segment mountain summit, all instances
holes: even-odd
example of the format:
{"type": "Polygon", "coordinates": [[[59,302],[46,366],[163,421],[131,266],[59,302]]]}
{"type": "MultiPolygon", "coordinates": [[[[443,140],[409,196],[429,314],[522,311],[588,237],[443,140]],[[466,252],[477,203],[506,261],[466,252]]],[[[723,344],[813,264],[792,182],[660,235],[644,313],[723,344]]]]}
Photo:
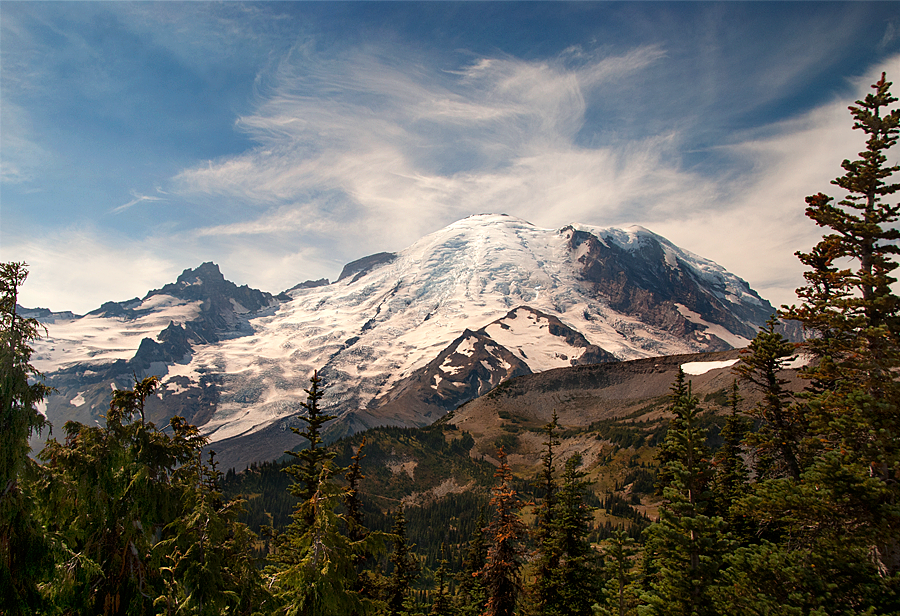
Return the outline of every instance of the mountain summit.
{"type": "Polygon", "coordinates": [[[350,263],[335,284],[301,284],[277,297],[226,281],[214,264],[207,263],[143,298],[77,319],[50,324],[50,336],[36,348],[36,363],[63,394],[52,399],[47,415],[56,420],[77,409],[80,415],[104,413],[110,387],[127,386],[132,373],[161,375],[163,384],[156,411],[160,417],[177,411],[197,423],[229,460],[242,462],[278,456],[290,442],[281,436],[295,420],[313,369],[329,384],[324,403],[340,417],[332,428],[332,436],[376,425],[423,425],[514,376],[574,365],[743,347],[775,309],[745,283],[712,262],[679,248],[640,226],[623,229],[570,225],[557,230],[542,229],[509,215],[471,216],[425,237],[399,253],[380,253],[350,263]],[[152,344],[172,346],[174,352],[154,354],[135,366],[135,352],[152,344]]]}

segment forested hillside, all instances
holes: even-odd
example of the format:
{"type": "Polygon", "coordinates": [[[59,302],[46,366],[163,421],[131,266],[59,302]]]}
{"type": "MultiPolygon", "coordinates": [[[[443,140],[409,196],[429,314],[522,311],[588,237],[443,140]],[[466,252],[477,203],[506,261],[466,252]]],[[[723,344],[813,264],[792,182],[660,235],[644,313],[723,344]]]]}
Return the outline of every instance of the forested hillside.
{"type": "Polygon", "coordinates": [[[16,313],[16,298],[28,272],[22,263],[3,264],[0,273],[0,440],[0,594],[2,614],[374,614],[541,615],[898,614],[900,606],[900,297],[895,294],[900,208],[882,201],[898,191],[885,153],[898,141],[900,111],[883,75],[871,94],[850,108],[855,128],[866,133],[866,148],[833,183],[846,195],[839,201],[821,192],[807,198],[807,216],[826,231],[819,244],[797,256],[808,267],[796,306],[786,307],[762,327],[734,367],[732,385],[700,397],[689,376],[680,369],[665,393],[630,414],[577,425],[546,407],[546,422],[524,412],[496,411],[496,432],[476,434],[457,421],[465,408],[424,429],[381,428],[326,446],[322,432],[333,417],[320,407],[324,382],[314,373],[293,435],[299,445],[282,460],[223,475],[197,428],[178,416],[159,427],[145,415],[145,402],[158,388],[157,378],[135,379],[132,389],[115,391],[102,425],[48,426],[38,408],[50,391],[31,364],[32,344],[42,334],[38,323],[16,313]],[[800,391],[785,378],[784,367],[800,354],[806,358],[800,391]],[[780,334],[778,319],[802,324],[806,341],[793,344],[780,334]],[[51,436],[34,461],[29,455],[28,439],[37,432],[51,436]],[[537,458],[528,463],[524,444],[540,439],[537,458]]]}

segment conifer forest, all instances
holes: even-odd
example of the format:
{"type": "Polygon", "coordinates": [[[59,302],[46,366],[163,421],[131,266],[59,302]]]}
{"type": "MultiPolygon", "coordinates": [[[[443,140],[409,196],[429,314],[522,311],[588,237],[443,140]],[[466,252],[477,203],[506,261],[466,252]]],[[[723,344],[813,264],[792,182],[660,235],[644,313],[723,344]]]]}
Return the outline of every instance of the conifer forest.
{"type": "MultiPolygon", "coordinates": [[[[239,472],[221,469],[198,429],[177,415],[164,427],[146,419],[143,406],[159,385],[157,377],[135,378],[132,389],[113,391],[104,424],[49,426],[38,408],[52,392],[31,364],[32,343],[43,334],[40,322],[17,315],[17,297],[29,271],[24,263],[4,263],[0,272],[0,611],[3,615],[330,615],[555,616],[900,615],[900,298],[896,293],[900,205],[890,204],[900,185],[890,180],[900,167],[887,162],[900,132],[900,112],[885,75],[850,110],[853,128],[867,136],[865,151],[841,164],[845,173],[832,182],[841,199],[819,192],[806,198],[806,215],[824,231],[820,242],[795,253],[807,270],[795,304],[782,307],[758,333],[733,369],[734,384],[714,422],[682,371],[670,388],[667,429],[646,439],[656,453],[651,463],[634,463],[627,482],[658,503],[658,515],[641,514],[621,491],[597,492],[585,475],[580,454],[561,456],[558,443],[566,428],[554,419],[540,429],[543,449],[539,471],[527,477],[514,473],[506,457],[517,435],[497,443],[496,464],[469,456],[471,435],[439,423],[426,428],[381,428],[326,444],[322,427],[334,417],[319,407],[325,382],[316,374],[310,379],[294,450],[284,458],[239,472]],[[393,442],[417,447],[432,457],[415,472],[428,472],[429,465],[458,465],[475,486],[418,507],[391,493],[379,463],[393,442]],[[778,371],[798,353],[808,357],[800,393],[787,388],[778,371]],[[802,325],[804,342],[791,343],[778,331],[783,320],[802,325]],[[597,524],[596,510],[608,512],[618,523],[597,524]],[[35,434],[46,442],[38,452],[29,447],[35,434]],[[752,390],[756,404],[743,402],[752,390]]],[[[605,435],[624,451],[639,444],[627,430],[610,428],[605,435]]]]}

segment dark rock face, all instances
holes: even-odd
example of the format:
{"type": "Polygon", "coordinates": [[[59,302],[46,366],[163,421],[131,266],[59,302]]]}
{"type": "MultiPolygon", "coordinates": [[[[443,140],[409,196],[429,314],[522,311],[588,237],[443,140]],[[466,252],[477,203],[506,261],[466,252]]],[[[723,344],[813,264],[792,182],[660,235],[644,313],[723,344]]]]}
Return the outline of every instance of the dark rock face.
{"type": "Polygon", "coordinates": [[[43,323],[54,323],[60,320],[72,320],[82,317],[70,311],[54,312],[49,309],[40,307],[36,308],[26,308],[16,303],[16,313],[25,318],[31,318],[43,323]]]}
{"type": "Polygon", "coordinates": [[[352,432],[378,425],[427,425],[441,417],[450,410],[489,391],[499,384],[513,377],[532,373],[526,363],[507,349],[493,341],[483,330],[473,331],[467,329],[427,364],[396,384],[385,396],[372,400],[367,408],[348,412],[326,433],[330,441],[352,432]]]}
{"type": "MultiPolygon", "coordinates": [[[[75,408],[56,396],[49,400],[48,414],[53,419],[63,409],[67,418],[91,424],[109,403],[110,381],[121,387],[132,387],[134,378],[165,374],[167,366],[189,363],[194,345],[214,343],[223,339],[253,333],[246,317],[278,304],[278,300],[270,294],[245,286],[238,286],[225,279],[215,263],[205,263],[195,269],[186,269],[175,282],[148,293],[144,299],[165,294],[186,301],[201,301],[199,318],[179,325],[172,322],[154,338],[144,337],[132,359],[93,365],[75,365],[56,371],[51,376],[50,383],[68,396],[77,392],[85,402],[75,408]]],[[[172,415],[181,415],[199,425],[210,420],[218,402],[217,379],[215,375],[201,375],[199,383],[193,383],[181,376],[182,386],[177,393],[162,391],[147,401],[148,418],[165,424],[172,415]]],[[[135,298],[124,302],[107,302],[89,315],[132,320],[154,309],[140,309],[142,300],[135,298]]],[[[52,318],[53,314],[48,312],[42,318],[52,318]]]]}
{"type": "Polygon", "coordinates": [[[506,328],[505,322],[511,319],[522,318],[528,313],[549,322],[548,335],[564,339],[573,349],[584,349],[580,356],[571,360],[571,366],[618,361],[612,354],[588,342],[582,334],[565,325],[557,318],[527,306],[511,310],[507,315],[476,331],[466,330],[433,360],[393,387],[388,394],[371,402],[367,410],[371,415],[421,423],[422,416],[430,422],[463,404],[487,393],[500,384],[516,377],[533,373],[523,357],[493,340],[487,331],[493,324],[506,328]]]}
{"type": "MultiPolygon", "coordinates": [[[[749,323],[763,323],[775,310],[771,305],[752,292],[758,304],[730,302],[724,289],[710,288],[711,280],[699,280],[693,269],[675,256],[675,262],[668,262],[664,246],[652,236],[641,237],[640,246],[628,251],[611,242],[605,242],[590,233],[569,228],[562,230],[571,232],[569,247],[571,251],[582,253],[578,260],[582,267],[583,280],[592,287],[597,295],[607,300],[613,309],[665,330],[679,337],[686,337],[703,329],[683,315],[675,304],[679,304],[705,321],[722,325],[731,331],[749,339],[755,337],[756,331],[749,323]]],[[[725,341],[712,336],[707,347],[710,351],[725,350],[732,347],[725,341]]]]}
{"type": "Polygon", "coordinates": [[[395,260],[397,256],[395,253],[381,252],[360,259],[352,262],[345,265],[337,280],[339,282],[344,279],[353,276],[352,282],[354,282],[378,266],[389,263],[395,260]]]}
{"type": "Polygon", "coordinates": [[[116,302],[110,301],[103,304],[97,309],[88,313],[90,316],[111,317],[134,318],[134,311],[126,307],[127,302],[116,302]]]}
{"type": "Polygon", "coordinates": [[[190,329],[190,325],[186,327],[170,322],[169,326],[157,336],[158,342],[146,337],[142,340],[138,350],[130,362],[134,368],[136,372],[141,372],[149,368],[153,362],[160,362],[168,364],[186,363],[192,352],[191,342],[198,342],[198,336],[190,329]]]}
{"type": "Polygon", "coordinates": [[[232,282],[225,279],[218,266],[210,261],[193,270],[189,269],[184,270],[175,283],[171,283],[158,290],[151,291],[147,296],[160,295],[168,295],[190,301],[202,300],[212,306],[225,308],[225,311],[254,312],[273,304],[274,299],[271,294],[243,285],[239,287],[232,282]]]}
{"type": "Polygon", "coordinates": [[[290,300],[290,296],[287,294],[295,290],[313,288],[330,285],[329,280],[325,278],[315,280],[308,280],[295,285],[283,292],[278,297],[290,300]]]}

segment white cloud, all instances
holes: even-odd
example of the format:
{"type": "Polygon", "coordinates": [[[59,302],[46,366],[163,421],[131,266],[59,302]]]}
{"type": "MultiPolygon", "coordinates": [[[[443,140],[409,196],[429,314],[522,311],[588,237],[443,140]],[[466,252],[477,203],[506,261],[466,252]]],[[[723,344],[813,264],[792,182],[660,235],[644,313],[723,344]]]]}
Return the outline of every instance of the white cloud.
{"type": "Polygon", "coordinates": [[[56,311],[71,310],[77,313],[85,313],[98,307],[102,301],[121,301],[137,296],[143,296],[149,291],[174,280],[172,273],[177,270],[176,260],[160,256],[168,254],[157,241],[136,242],[122,237],[115,238],[89,229],[72,229],[65,232],[54,232],[38,239],[19,239],[3,242],[0,259],[22,261],[28,264],[30,273],[28,279],[21,289],[19,304],[29,307],[45,307],[56,311]]]}
{"type": "Polygon", "coordinates": [[[589,149],[575,145],[575,136],[584,124],[585,95],[601,87],[613,88],[663,56],[662,51],[648,46],[620,56],[588,60],[571,69],[558,62],[527,62],[512,58],[482,58],[450,74],[414,66],[401,67],[375,50],[363,50],[340,60],[321,60],[299,51],[281,66],[254,114],[240,118],[236,123],[260,145],[249,152],[185,170],[175,180],[182,195],[222,197],[261,214],[248,221],[200,230],[200,235],[259,233],[301,220],[315,220],[335,228],[333,235],[355,235],[352,245],[362,250],[400,249],[428,232],[474,212],[503,211],[551,226],[579,219],[585,222],[629,221],[635,208],[656,208],[664,195],[678,193],[708,200],[709,188],[697,176],[679,173],[673,134],[623,144],[622,148],[589,149]]]}
{"type": "Polygon", "coordinates": [[[842,198],[841,191],[830,181],[844,173],[840,163],[845,159],[855,159],[865,146],[865,135],[860,130],[852,130],[852,120],[847,107],[870,92],[870,87],[880,76],[882,71],[900,76],[900,57],[894,57],[853,79],[854,91],[851,97],[835,100],[795,119],[766,127],[764,136],[747,136],[724,148],[733,157],[742,161],[749,171],[716,180],[723,200],[712,207],[692,210],[681,216],[646,220],[641,223],[665,236],[675,243],[715,261],[749,281],[753,287],[776,306],[797,302],[794,290],[803,284],[803,266],[793,254],[797,251],[808,251],[826,232],[805,216],[805,196],[821,192],[842,198]]]}
{"type": "Polygon", "coordinates": [[[49,153],[42,147],[38,143],[27,111],[5,98],[0,103],[0,115],[2,127],[0,131],[0,181],[11,183],[22,183],[31,181],[50,157],[49,153]]]}
{"type": "Polygon", "coordinates": [[[136,191],[132,191],[132,195],[134,198],[130,201],[113,209],[111,212],[117,214],[122,212],[141,202],[165,201],[166,199],[162,197],[138,194],[136,191]]]}

